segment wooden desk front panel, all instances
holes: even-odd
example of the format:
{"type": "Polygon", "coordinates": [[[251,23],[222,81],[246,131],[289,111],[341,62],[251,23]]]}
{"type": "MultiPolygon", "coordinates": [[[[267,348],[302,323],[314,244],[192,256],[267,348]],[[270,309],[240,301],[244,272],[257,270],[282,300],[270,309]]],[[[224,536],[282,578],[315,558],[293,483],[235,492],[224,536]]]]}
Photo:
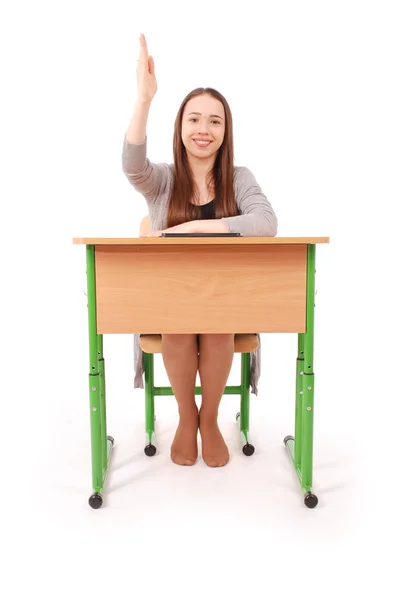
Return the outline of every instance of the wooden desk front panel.
{"type": "Polygon", "coordinates": [[[307,245],[216,246],[208,245],[190,246],[105,246],[96,246],[97,333],[230,333],[305,332],[307,245]]]}

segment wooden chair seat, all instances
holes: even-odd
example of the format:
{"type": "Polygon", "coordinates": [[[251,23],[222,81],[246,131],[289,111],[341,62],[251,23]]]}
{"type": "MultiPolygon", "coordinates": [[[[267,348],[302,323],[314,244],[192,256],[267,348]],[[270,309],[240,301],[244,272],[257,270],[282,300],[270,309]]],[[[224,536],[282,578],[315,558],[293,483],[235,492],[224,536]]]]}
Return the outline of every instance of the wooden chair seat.
{"type": "MultiPolygon", "coordinates": [[[[235,344],[235,353],[247,353],[255,351],[258,347],[259,343],[257,334],[235,334],[234,342],[235,344]]],[[[150,354],[161,354],[162,350],[162,334],[140,334],[140,346],[143,352],[150,354]]]]}

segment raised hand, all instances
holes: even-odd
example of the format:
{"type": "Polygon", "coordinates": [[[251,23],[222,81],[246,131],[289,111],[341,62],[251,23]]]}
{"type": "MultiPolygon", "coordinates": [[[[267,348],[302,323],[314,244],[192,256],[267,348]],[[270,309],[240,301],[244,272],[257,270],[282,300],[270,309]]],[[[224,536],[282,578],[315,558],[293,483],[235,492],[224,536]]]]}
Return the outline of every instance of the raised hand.
{"type": "Polygon", "coordinates": [[[157,83],[155,75],[155,71],[154,60],[152,56],[148,56],[148,51],[145,37],[142,33],[140,36],[140,47],[139,58],[137,64],[136,77],[137,75],[137,99],[142,102],[150,102],[153,98],[157,91],[157,83]]]}

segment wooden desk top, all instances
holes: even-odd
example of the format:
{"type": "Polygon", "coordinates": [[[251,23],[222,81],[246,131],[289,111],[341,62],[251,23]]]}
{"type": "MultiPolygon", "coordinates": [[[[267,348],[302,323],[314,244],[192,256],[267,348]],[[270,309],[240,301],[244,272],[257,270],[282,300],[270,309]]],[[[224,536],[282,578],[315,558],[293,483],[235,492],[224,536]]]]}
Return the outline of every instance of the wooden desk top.
{"type": "Polygon", "coordinates": [[[260,245],[271,244],[275,245],[286,244],[314,244],[329,243],[329,237],[251,237],[245,236],[243,237],[201,237],[179,238],[145,237],[119,238],[100,238],[96,237],[86,238],[73,238],[73,244],[96,245],[187,245],[228,245],[232,244],[239,245],[260,245]]]}

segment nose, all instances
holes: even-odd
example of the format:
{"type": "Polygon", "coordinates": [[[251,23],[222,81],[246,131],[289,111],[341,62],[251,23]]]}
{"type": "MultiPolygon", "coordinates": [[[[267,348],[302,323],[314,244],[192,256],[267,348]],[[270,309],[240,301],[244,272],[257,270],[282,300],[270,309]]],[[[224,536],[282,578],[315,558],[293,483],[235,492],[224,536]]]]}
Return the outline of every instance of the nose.
{"type": "Polygon", "coordinates": [[[206,117],[199,119],[199,131],[198,129],[199,134],[203,134],[208,133],[209,128],[208,125],[208,121],[207,117],[206,117]]]}

